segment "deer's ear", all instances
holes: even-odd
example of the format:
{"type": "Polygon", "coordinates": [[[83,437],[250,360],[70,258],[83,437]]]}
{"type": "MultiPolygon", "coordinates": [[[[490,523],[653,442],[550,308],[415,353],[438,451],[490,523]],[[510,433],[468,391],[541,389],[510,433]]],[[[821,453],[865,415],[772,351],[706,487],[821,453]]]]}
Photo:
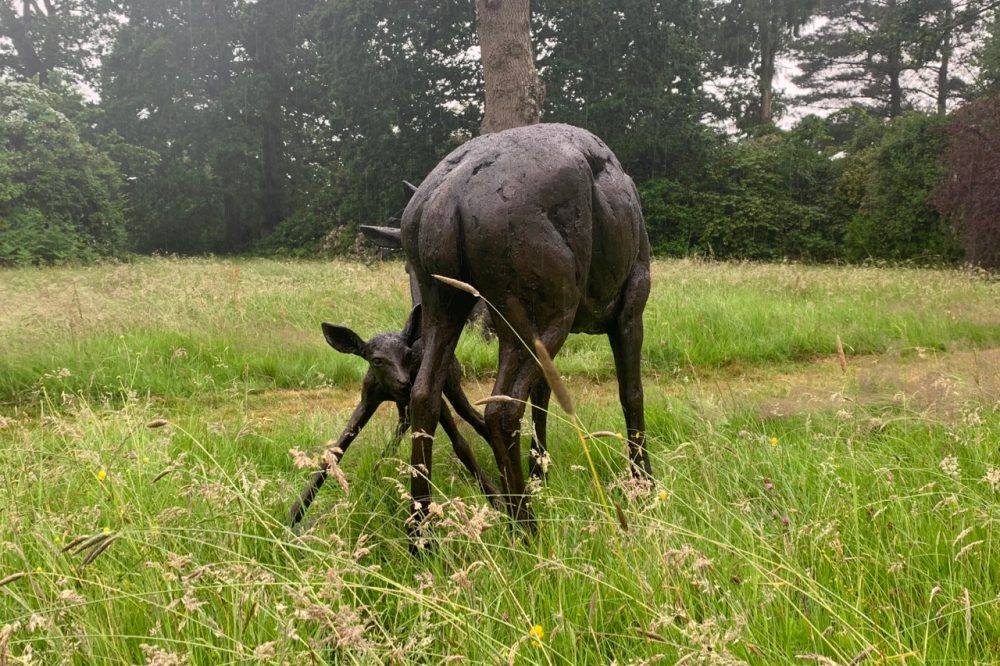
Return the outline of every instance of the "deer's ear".
{"type": "Polygon", "coordinates": [[[407,345],[412,347],[421,336],[421,329],[422,307],[419,303],[411,311],[401,334],[406,341],[407,345]]]}
{"type": "Polygon", "coordinates": [[[361,225],[360,230],[366,238],[379,247],[387,249],[402,249],[401,236],[400,228],[367,225],[361,225]]]}
{"type": "Polygon", "coordinates": [[[403,179],[403,192],[405,201],[409,202],[410,200],[417,191],[418,187],[407,181],[403,179]]]}
{"type": "Polygon", "coordinates": [[[363,357],[364,353],[365,342],[353,331],[349,328],[324,322],[322,325],[324,336],[329,345],[338,351],[344,353],[357,355],[363,357]]]}

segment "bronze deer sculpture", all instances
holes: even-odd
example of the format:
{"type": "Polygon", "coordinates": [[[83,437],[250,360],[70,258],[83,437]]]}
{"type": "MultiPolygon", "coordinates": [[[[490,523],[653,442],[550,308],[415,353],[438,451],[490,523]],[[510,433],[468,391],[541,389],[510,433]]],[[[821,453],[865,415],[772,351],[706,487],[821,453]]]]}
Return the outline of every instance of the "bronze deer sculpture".
{"type": "Polygon", "coordinates": [[[643,332],[642,314],[650,291],[650,251],[636,187],[603,141],[584,130],[563,124],[538,124],[474,138],[448,155],[422,182],[402,214],[401,231],[402,246],[419,287],[422,305],[423,359],[410,393],[414,513],[410,529],[418,533],[429,504],[432,438],[442,414],[441,394],[461,331],[478,296],[436,279],[438,275],[471,285],[500,316],[493,317],[499,341],[499,365],[492,394],[509,398],[490,402],[485,409],[487,437],[501,474],[502,491],[508,512],[515,520],[533,522],[521,465],[518,427],[529,395],[533,402],[536,433],[544,439],[544,412],[550,393],[529,345],[538,338],[554,358],[571,331],[609,335],[628,434],[630,460],[634,475],[650,475],[651,468],[646,448],[640,361],[643,332]]]}

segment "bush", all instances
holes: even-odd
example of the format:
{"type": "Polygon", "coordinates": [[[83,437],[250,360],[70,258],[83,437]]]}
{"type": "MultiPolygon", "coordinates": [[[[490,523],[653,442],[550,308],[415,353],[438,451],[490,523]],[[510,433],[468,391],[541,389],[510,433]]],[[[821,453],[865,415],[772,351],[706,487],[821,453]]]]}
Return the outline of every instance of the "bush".
{"type": "Polygon", "coordinates": [[[68,118],[57,110],[63,103],[58,95],[44,90],[32,83],[0,82],[0,242],[0,264],[46,263],[90,260],[98,256],[116,255],[123,251],[125,243],[124,203],[121,194],[121,178],[116,164],[103,153],[81,140],[78,130],[68,118]]]}
{"type": "Polygon", "coordinates": [[[841,170],[838,162],[830,158],[830,150],[822,145],[822,122],[803,122],[791,133],[772,129],[763,135],[720,146],[700,180],[689,183],[656,179],[641,183],[639,188],[652,243],[657,251],[675,255],[700,254],[719,258],[829,260],[837,257],[844,217],[836,204],[834,184],[841,170]]]}
{"type": "Polygon", "coordinates": [[[881,140],[869,147],[860,150],[849,157],[840,186],[847,200],[852,200],[858,206],[848,225],[845,239],[847,258],[853,261],[874,259],[898,261],[936,262],[957,260],[961,253],[951,228],[934,207],[932,197],[945,175],[943,157],[946,145],[945,120],[942,116],[910,112],[890,121],[881,140]]]}

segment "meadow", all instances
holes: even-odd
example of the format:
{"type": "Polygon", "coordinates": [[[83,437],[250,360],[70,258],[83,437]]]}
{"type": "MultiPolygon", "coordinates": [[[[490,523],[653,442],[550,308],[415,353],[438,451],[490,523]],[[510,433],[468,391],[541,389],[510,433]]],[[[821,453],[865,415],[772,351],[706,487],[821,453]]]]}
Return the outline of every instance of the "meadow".
{"type": "MultiPolygon", "coordinates": [[[[484,663],[489,664],[995,664],[1000,646],[1000,441],[1000,282],[972,271],[657,261],[646,323],[644,362],[648,439],[656,479],[647,487],[629,478],[610,351],[604,338],[574,336],[556,359],[587,432],[606,434],[587,439],[603,492],[597,492],[577,433],[556,405],[549,420],[551,462],[547,481],[532,488],[539,531],[531,536],[491,508],[440,437],[435,450],[431,548],[417,559],[407,552],[408,446],[390,449],[395,413],[386,405],[345,456],[343,483],[328,482],[298,532],[284,527],[287,511],[328,441],[338,435],[359,395],[363,361],[334,353],[322,340],[320,321],[348,324],[364,337],[401,326],[410,307],[402,264],[157,258],[123,265],[4,270],[0,279],[0,664],[484,663]]],[[[469,330],[458,349],[473,400],[488,395],[496,347],[469,330]]],[[[482,463],[496,474],[488,446],[468,432],[482,463]]]]}

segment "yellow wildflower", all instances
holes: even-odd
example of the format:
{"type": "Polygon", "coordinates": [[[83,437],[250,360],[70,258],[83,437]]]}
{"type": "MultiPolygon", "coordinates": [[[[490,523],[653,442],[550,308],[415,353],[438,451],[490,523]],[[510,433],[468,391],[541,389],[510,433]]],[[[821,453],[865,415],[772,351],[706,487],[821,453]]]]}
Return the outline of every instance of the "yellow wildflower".
{"type": "Polygon", "coordinates": [[[110,527],[104,527],[101,531],[105,534],[109,534],[111,531],[110,527]]]}
{"type": "Polygon", "coordinates": [[[529,636],[532,638],[534,643],[536,647],[541,647],[541,642],[544,637],[544,630],[541,624],[535,624],[529,632],[529,636]]]}
{"type": "Polygon", "coordinates": [[[107,474],[106,470],[101,469],[103,470],[98,471],[96,477],[98,481],[102,482],[106,479],[107,475],[107,474]]]}
{"type": "Polygon", "coordinates": [[[660,501],[666,501],[670,498],[670,494],[668,491],[664,490],[660,490],[657,496],[660,501]]]}
{"type": "Polygon", "coordinates": [[[770,440],[770,443],[772,447],[777,447],[779,442],[779,440],[776,436],[772,436],[770,440]]]}

